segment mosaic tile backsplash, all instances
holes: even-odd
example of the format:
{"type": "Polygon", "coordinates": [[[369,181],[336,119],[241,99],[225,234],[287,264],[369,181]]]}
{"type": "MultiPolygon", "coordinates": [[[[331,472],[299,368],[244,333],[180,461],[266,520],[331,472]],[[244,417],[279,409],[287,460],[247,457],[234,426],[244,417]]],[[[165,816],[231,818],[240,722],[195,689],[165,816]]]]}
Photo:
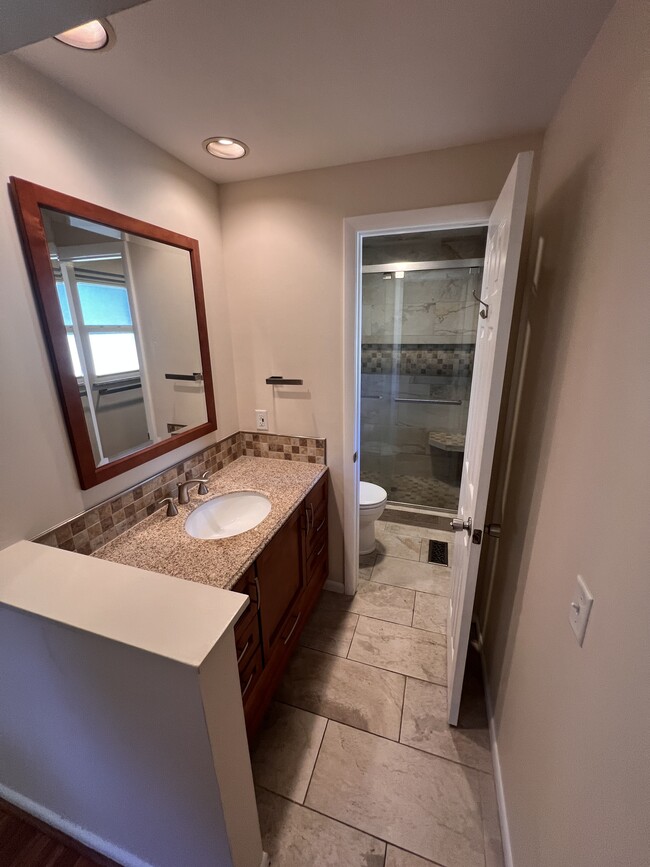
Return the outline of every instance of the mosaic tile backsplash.
{"type": "Polygon", "coordinates": [[[375,343],[363,343],[361,350],[361,373],[391,373],[405,375],[447,376],[452,377],[460,376],[472,377],[475,344],[397,344],[391,345],[375,343]]]}
{"type": "Polygon", "coordinates": [[[160,500],[177,494],[177,484],[207,472],[211,475],[243,455],[320,464],[326,464],[326,442],[323,438],[293,437],[267,433],[237,432],[107,501],[53,528],[36,538],[35,542],[83,554],[90,554],[160,508],[160,500]]]}

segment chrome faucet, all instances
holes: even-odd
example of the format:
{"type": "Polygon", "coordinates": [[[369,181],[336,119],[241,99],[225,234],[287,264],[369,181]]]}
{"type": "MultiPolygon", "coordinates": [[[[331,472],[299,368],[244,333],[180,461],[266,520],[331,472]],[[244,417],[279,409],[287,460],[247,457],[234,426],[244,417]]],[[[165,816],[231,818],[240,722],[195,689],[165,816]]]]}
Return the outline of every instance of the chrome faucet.
{"type": "Polygon", "coordinates": [[[198,479],[192,479],[178,484],[178,504],[189,504],[189,495],[188,491],[191,486],[198,485],[198,493],[202,495],[209,493],[206,483],[209,474],[207,471],[198,479]]]}

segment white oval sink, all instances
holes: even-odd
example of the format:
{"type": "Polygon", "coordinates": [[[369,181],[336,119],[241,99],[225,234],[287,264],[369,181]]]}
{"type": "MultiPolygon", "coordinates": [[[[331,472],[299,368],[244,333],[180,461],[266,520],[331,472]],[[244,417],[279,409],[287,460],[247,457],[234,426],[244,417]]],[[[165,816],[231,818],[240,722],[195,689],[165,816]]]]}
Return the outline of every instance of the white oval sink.
{"type": "Polygon", "coordinates": [[[219,539],[235,536],[253,528],[261,523],[271,510],[271,502],[264,494],[250,491],[240,491],[220,495],[197,507],[186,519],[185,530],[190,536],[200,539],[219,539]]]}

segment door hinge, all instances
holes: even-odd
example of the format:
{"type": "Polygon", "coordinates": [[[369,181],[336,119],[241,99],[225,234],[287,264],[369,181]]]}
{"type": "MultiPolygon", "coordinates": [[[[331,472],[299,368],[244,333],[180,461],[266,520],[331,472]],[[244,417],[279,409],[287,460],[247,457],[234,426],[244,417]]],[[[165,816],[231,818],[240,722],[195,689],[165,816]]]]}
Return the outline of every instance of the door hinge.
{"type": "Polygon", "coordinates": [[[358,458],[358,454],[356,451],[353,455],[353,463],[356,463],[358,458]]]}
{"type": "Polygon", "coordinates": [[[480,545],[482,540],[482,531],[477,529],[475,529],[472,534],[472,542],[475,544],[480,545]]]}

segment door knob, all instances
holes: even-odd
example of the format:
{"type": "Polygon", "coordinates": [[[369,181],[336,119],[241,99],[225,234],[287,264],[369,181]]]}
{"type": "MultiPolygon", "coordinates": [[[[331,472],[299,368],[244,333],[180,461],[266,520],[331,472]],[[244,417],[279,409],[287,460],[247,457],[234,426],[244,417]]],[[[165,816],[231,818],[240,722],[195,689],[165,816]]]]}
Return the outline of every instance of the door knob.
{"type": "Polygon", "coordinates": [[[485,525],[485,533],[491,537],[500,538],[501,532],[501,525],[496,523],[492,524],[485,525]]]}
{"type": "Polygon", "coordinates": [[[461,517],[455,517],[451,520],[450,525],[454,532],[462,532],[464,529],[470,536],[472,532],[472,520],[470,516],[466,521],[461,517]]]}

